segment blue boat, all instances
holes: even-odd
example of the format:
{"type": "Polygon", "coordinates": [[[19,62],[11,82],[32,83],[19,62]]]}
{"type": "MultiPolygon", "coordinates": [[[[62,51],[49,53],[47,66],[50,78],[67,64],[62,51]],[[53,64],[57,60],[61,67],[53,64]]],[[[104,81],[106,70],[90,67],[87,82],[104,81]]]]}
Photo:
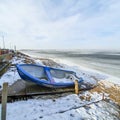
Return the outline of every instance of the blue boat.
{"type": "Polygon", "coordinates": [[[78,83],[80,83],[84,80],[83,79],[78,77],[75,72],[67,70],[55,68],[44,66],[37,65],[33,64],[18,64],[16,65],[17,69],[17,70],[20,76],[23,80],[30,81],[42,86],[57,88],[67,87],[74,86],[74,80],[78,80],[78,83]]]}

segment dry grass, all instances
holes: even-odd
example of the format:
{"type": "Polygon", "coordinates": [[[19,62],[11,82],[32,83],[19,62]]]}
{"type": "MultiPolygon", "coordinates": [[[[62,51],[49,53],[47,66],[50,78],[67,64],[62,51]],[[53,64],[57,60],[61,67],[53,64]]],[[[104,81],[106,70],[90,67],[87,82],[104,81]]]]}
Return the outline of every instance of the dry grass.
{"type": "Polygon", "coordinates": [[[116,102],[120,105],[120,86],[118,85],[116,85],[110,82],[106,81],[101,81],[99,82],[97,87],[91,90],[91,92],[105,93],[109,94],[109,96],[112,100],[116,102]]]}

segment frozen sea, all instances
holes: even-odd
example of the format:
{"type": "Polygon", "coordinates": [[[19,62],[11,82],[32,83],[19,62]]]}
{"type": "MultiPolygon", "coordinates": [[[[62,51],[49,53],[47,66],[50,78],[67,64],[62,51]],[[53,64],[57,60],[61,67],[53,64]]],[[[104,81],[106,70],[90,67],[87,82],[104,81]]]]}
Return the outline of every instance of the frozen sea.
{"type": "Polygon", "coordinates": [[[67,62],[76,64],[77,65],[83,66],[88,68],[92,68],[93,69],[98,70],[107,74],[120,78],[120,51],[106,51],[100,50],[102,51],[94,50],[22,50],[22,52],[38,57],[49,58],[60,60],[67,62]]]}

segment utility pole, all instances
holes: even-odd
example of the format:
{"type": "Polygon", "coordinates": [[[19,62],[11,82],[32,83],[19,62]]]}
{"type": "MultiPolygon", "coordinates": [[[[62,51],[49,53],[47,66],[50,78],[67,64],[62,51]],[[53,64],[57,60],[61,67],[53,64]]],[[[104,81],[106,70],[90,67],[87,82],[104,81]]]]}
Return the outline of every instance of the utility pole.
{"type": "Polygon", "coordinates": [[[3,42],[3,49],[5,49],[5,46],[4,35],[2,36],[3,42]]]}

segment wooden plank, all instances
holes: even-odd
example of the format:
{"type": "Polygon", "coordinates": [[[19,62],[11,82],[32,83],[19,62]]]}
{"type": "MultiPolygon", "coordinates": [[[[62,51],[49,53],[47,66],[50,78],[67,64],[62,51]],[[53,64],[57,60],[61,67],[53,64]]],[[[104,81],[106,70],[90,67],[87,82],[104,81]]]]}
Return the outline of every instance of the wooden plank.
{"type": "Polygon", "coordinates": [[[78,96],[79,92],[78,80],[75,80],[75,94],[77,94],[78,96]]]}
{"type": "Polygon", "coordinates": [[[1,120],[6,120],[6,108],[7,104],[6,106],[7,101],[7,97],[8,87],[8,83],[3,83],[2,97],[2,101],[1,114],[1,120]]]}

